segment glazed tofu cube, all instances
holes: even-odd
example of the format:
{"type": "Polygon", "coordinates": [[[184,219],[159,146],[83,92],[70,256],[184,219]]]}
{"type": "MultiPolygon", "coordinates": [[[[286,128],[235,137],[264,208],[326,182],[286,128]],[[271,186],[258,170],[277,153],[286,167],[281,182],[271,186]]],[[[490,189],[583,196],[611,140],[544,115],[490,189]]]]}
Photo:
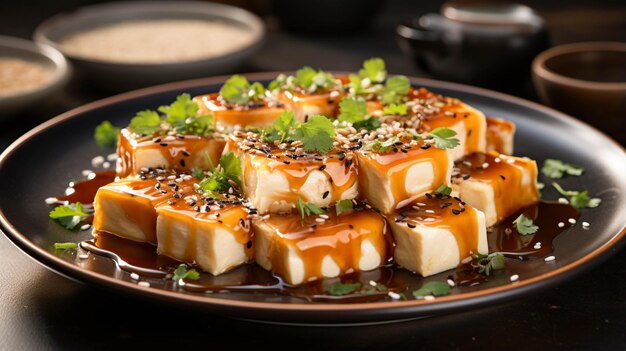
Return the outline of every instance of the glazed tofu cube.
{"type": "Polygon", "coordinates": [[[157,178],[151,178],[143,180],[138,178],[125,178],[102,187],[97,191],[94,202],[95,213],[93,222],[94,230],[107,232],[130,240],[153,243],[157,242],[156,228],[157,216],[155,207],[173,198],[175,194],[179,196],[192,192],[195,180],[189,179],[178,182],[173,179],[168,179],[166,175],[162,175],[157,178]]]}
{"type": "Polygon", "coordinates": [[[254,220],[256,262],[262,267],[283,278],[288,284],[295,285],[323,278],[336,277],[348,273],[371,270],[387,263],[389,244],[385,220],[376,212],[369,210],[362,210],[336,216],[333,210],[327,213],[328,218],[322,221],[320,217],[308,217],[303,220],[299,214],[283,216],[273,215],[267,220],[254,220]]]}
{"type": "Polygon", "coordinates": [[[290,110],[294,112],[296,119],[302,122],[305,121],[307,116],[322,115],[329,117],[335,117],[337,114],[340,97],[339,93],[331,91],[327,92],[310,94],[306,93],[293,92],[289,91],[280,92],[279,98],[288,108],[290,110]]]}
{"type": "Polygon", "coordinates": [[[385,153],[378,153],[361,150],[356,153],[358,160],[360,191],[372,206],[385,213],[391,213],[396,209],[402,207],[426,193],[434,190],[443,184],[450,185],[450,177],[453,166],[453,161],[449,151],[430,147],[426,149],[421,148],[426,144],[420,143],[408,149],[402,146],[385,153]]]}
{"type": "Polygon", "coordinates": [[[211,200],[212,205],[192,194],[185,199],[178,199],[173,202],[163,204],[157,207],[158,220],[157,225],[158,253],[186,263],[196,263],[201,269],[214,275],[218,275],[249,261],[253,255],[250,221],[247,219],[248,213],[240,203],[218,202],[211,200]]]}
{"type": "Polygon", "coordinates": [[[192,135],[139,137],[128,129],[122,129],[119,136],[118,145],[117,175],[121,177],[138,174],[142,168],[164,168],[188,173],[194,168],[208,169],[210,163],[217,164],[225,144],[225,140],[221,138],[209,138],[204,136],[192,135]]]}
{"type": "Polygon", "coordinates": [[[493,152],[487,153],[477,153],[467,156],[456,164],[457,168],[453,177],[453,188],[458,191],[463,200],[485,213],[487,226],[491,226],[520,210],[539,201],[539,197],[536,184],[537,174],[537,166],[535,160],[504,155],[493,152]]]}
{"type": "Polygon", "coordinates": [[[284,104],[278,101],[267,100],[261,103],[256,103],[252,105],[240,106],[225,106],[219,98],[219,93],[205,95],[196,97],[193,100],[199,105],[201,114],[211,114],[217,126],[227,129],[231,129],[238,126],[243,127],[249,126],[262,127],[272,125],[275,120],[285,111],[284,104]]]}
{"type": "Polygon", "coordinates": [[[464,259],[474,253],[487,254],[488,250],[484,213],[452,197],[438,195],[436,196],[422,197],[411,205],[387,216],[396,244],[394,255],[396,262],[403,267],[424,277],[432,275],[454,268],[464,259]]]}
{"type": "Polygon", "coordinates": [[[475,152],[484,152],[486,148],[486,118],[482,112],[458,100],[441,96],[423,89],[412,89],[409,94],[409,101],[407,104],[413,114],[418,114],[423,116],[421,128],[422,132],[428,132],[438,128],[449,128],[455,131],[460,142],[459,146],[451,150],[454,160],[458,160],[465,155],[475,152]]]}
{"type": "Polygon", "coordinates": [[[502,154],[513,155],[514,135],[516,127],[514,123],[500,118],[492,117],[487,117],[487,142],[486,151],[495,151],[502,154]]]}
{"type": "Polygon", "coordinates": [[[331,150],[328,154],[307,153],[296,147],[279,148],[274,145],[259,146],[254,141],[253,133],[241,133],[231,137],[226,148],[226,152],[232,152],[242,160],[242,193],[252,206],[258,210],[259,214],[274,213],[290,213],[298,198],[305,202],[313,203],[318,206],[329,206],[340,200],[347,199],[355,199],[358,195],[358,183],[357,168],[353,153],[349,151],[331,150]]]}

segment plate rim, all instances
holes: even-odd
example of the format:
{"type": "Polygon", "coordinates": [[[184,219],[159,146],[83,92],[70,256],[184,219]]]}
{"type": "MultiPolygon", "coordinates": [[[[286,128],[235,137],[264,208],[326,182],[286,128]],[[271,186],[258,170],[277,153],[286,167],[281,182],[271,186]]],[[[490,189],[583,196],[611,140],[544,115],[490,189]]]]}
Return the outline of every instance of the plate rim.
{"type": "MultiPolygon", "coordinates": [[[[492,302],[503,302],[524,294],[527,290],[537,290],[560,283],[590,269],[619,251],[626,242],[626,225],[608,241],[590,253],[573,262],[537,276],[509,284],[461,294],[439,297],[434,300],[389,301],[343,304],[289,303],[264,302],[216,298],[209,295],[184,294],[174,291],[143,287],[136,284],[82,268],[58,257],[38,246],[13,226],[0,207],[0,231],[16,246],[29,257],[45,267],[63,276],[134,294],[173,302],[178,304],[183,303],[211,309],[216,313],[234,316],[243,316],[242,312],[254,311],[264,313],[264,318],[283,320],[289,319],[304,320],[323,320],[331,317],[336,320],[346,320],[361,319],[375,316],[382,320],[388,320],[387,315],[405,316],[410,315],[416,316],[440,313],[444,311],[455,311],[492,302]],[[268,314],[277,311],[291,314],[286,318],[268,314]],[[344,311],[359,312],[357,316],[353,315],[331,314],[344,311]],[[298,312],[316,312],[313,314],[302,315],[298,312]]],[[[41,133],[47,128],[73,118],[79,118],[81,114],[111,105],[142,97],[177,90],[195,88],[204,85],[213,85],[223,83],[230,75],[220,75],[157,85],[115,95],[79,106],[50,119],[32,129],[13,142],[0,155],[0,170],[11,155],[32,138],[41,133]]],[[[558,111],[531,101],[486,89],[466,85],[423,78],[409,77],[412,85],[426,85],[430,87],[453,90],[483,96],[526,107],[548,114],[563,122],[592,131],[624,152],[625,148],[610,137],[592,126],[558,111]]],[[[270,79],[283,72],[269,72],[241,73],[251,80],[265,80],[270,79]]],[[[337,74],[348,73],[333,71],[337,74]]]]}

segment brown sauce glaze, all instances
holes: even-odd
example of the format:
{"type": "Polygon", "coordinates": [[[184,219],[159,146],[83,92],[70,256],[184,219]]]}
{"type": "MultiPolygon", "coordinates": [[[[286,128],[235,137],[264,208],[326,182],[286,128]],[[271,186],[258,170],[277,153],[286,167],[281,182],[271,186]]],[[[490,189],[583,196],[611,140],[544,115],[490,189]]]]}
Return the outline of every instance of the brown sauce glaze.
{"type": "Polygon", "coordinates": [[[94,173],[95,177],[89,179],[72,182],[73,186],[69,186],[75,191],[69,195],[55,197],[59,202],[63,202],[67,201],[71,203],[79,202],[83,204],[90,204],[94,201],[95,195],[99,188],[114,181],[116,175],[114,171],[100,171],[94,173]]]}
{"type": "Polygon", "coordinates": [[[242,126],[267,126],[273,124],[274,120],[279,117],[281,113],[285,111],[284,103],[270,99],[266,99],[246,105],[231,105],[224,102],[218,93],[204,95],[195,97],[194,100],[200,107],[200,111],[204,114],[212,114],[215,122],[225,127],[242,126]]]}

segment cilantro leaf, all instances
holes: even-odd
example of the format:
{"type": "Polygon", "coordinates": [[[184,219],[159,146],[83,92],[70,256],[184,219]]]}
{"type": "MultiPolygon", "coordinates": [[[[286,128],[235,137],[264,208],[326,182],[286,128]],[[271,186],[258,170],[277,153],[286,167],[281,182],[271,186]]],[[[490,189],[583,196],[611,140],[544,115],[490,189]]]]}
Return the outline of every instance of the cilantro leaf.
{"type": "Polygon", "coordinates": [[[561,178],[566,174],[576,176],[580,176],[585,171],[582,167],[564,162],[560,160],[554,159],[546,159],[541,170],[541,171],[545,176],[553,179],[557,179],[561,178]]]}
{"type": "Polygon", "coordinates": [[[332,295],[338,296],[347,295],[355,292],[361,287],[361,283],[345,283],[337,282],[329,286],[326,290],[326,292],[332,295]]]}
{"type": "Polygon", "coordinates": [[[205,175],[204,171],[200,168],[193,168],[191,171],[192,174],[196,179],[200,180],[204,179],[205,175]]]}
{"type": "Polygon", "coordinates": [[[345,213],[349,213],[353,211],[354,205],[351,199],[345,199],[341,200],[336,203],[336,213],[338,216],[345,213]]]}
{"type": "Polygon", "coordinates": [[[300,214],[302,219],[311,215],[312,214],[321,214],[325,212],[325,210],[318,206],[314,204],[310,203],[306,203],[299,198],[298,198],[295,205],[297,210],[300,214]]]}
{"type": "Polygon", "coordinates": [[[520,214],[513,222],[517,230],[520,235],[527,235],[536,233],[539,228],[537,225],[533,224],[533,220],[523,214],[520,214]]]}
{"type": "Polygon", "coordinates": [[[302,141],[304,150],[308,152],[313,151],[317,151],[323,154],[331,150],[333,147],[335,132],[335,128],[332,122],[327,118],[320,115],[309,117],[308,121],[297,126],[295,130],[295,138],[302,141]]]}
{"type": "Polygon", "coordinates": [[[284,74],[280,73],[277,77],[277,78],[270,82],[268,86],[268,90],[273,91],[279,89],[287,84],[287,81],[288,77],[284,74]]]}
{"type": "Polygon", "coordinates": [[[309,66],[304,66],[296,72],[293,83],[299,86],[312,93],[319,90],[324,90],[336,85],[335,79],[331,74],[321,70],[316,71],[316,70],[309,66]]]}
{"type": "Polygon", "coordinates": [[[444,149],[451,149],[456,147],[460,145],[459,139],[453,137],[457,134],[454,130],[447,128],[437,128],[428,133],[428,138],[433,139],[435,148],[444,149]]]}
{"type": "Polygon", "coordinates": [[[380,95],[381,100],[385,105],[390,104],[396,104],[400,103],[403,97],[407,95],[410,87],[409,79],[405,76],[393,76],[386,80],[385,86],[382,91],[380,95]]]}
{"type": "Polygon", "coordinates": [[[494,270],[500,270],[505,268],[505,264],[504,257],[500,252],[496,252],[487,255],[481,254],[472,254],[472,264],[477,272],[486,276],[490,276],[494,270]]]}
{"type": "Polygon", "coordinates": [[[353,94],[356,95],[362,94],[364,90],[361,78],[356,75],[353,74],[349,75],[349,81],[348,86],[353,94]]]}
{"type": "Polygon", "coordinates": [[[172,280],[176,281],[177,282],[182,279],[197,280],[201,277],[200,276],[198,272],[194,269],[190,269],[188,270],[187,266],[185,264],[181,264],[175,269],[173,277],[172,275],[172,280]]]}
{"type": "Polygon", "coordinates": [[[386,115],[397,115],[402,116],[407,115],[407,109],[406,105],[400,104],[390,104],[392,105],[385,106],[383,110],[383,114],[386,115]]]}
{"type": "Polygon", "coordinates": [[[162,106],[158,108],[158,111],[164,114],[164,119],[175,133],[203,135],[213,130],[213,119],[211,115],[206,115],[198,116],[199,107],[197,103],[192,100],[190,94],[182,94],[177,97],[175,102],[167,106],[162,106]]]}
{"type": "Polygon", "coordinates": [[[452,188],[447,186],[446,184],[442,184],[435,190],[435,194],[448,195],[450,195],[452,191],[452,188]]]}
{"type": "Polygon", "coordinates": [[[145,110],[137,113],[135,117],[132,118],[129,126],[132,131],[138,134],[143,135],[150,135],[156,131],[161,129],[161,119],[156,111],[149,110],[145,110]]]}
{"type": "Polygon", "coordinates": [[[373,83],[381,83],[385,80],[387,76],[387,72],[385,68],[385,63],[383,59],[379,58],[371,58],[363,62],[363,68],[359,70],[359,76],[364,79],[367,78],[373,83]]]}
{"type": "Polygon", "coordinates": [[[241,166],[241,162],[239,158],[235,156],[233,152],[229,152],[229,153],[222,156],[219,161],[223,173],[228,179],[233,181],[239,185],[241,185],[242,170],[241,166]]]}
{"type": "Polygon", "coordinates": [[[49,213],[49,217],[54,220],[58,222],[66,228],[71,230],[76,228],[80,222],[82,218],[89,216],[89,214],[84,211],[82,203],[77,202],[73,204],[58,206],[49,213]]]}
{"type": "Polygon", "coordinates": [[[206,193],[210,194],[227,192],[231,186],[229,181],[233,181],[239,186],[241,186],[241,180],[242,172],[240,160],[231,152],[220,158],[219,167],[212,170],[211,176],[202,180],[199,184],[199,189],[206,193]]]}
{"type": "Polygon", "coordinates": [[[96,127],[94,133],[94,138],[98,146],[102,148],[111,148],[117,146],[117,140],[120,128],[114,126],[107,120],[105,120],[96,127]]]}
{"type": "Polygon", "coordinates": [[[451,287],[445,282],[433,281],[425,284],[419,289],[412,292],[413,296],[417,299],[424,299],[425,296],[443,296],[451,294],[451,287]]]}
{"type": "Polygon", "coordinates": [[[599,206],[602,200],[599,198],[590,198],[587,191],[578,191],[564,190],[560,185],[555,182],[551,183],[555,189],[562,195],[568,198],[571,205],[578,209],[587,208],[594,208],[599,206]]]}
{"type": "Polygon", "coordinates": [[[274,122],[273,126],[266,129],[265,134],[266,139],[271,142],[277,140],[281,143],[287,139],[292,131],[292,130],[296,128],[299,123],[296,119],[292,111],[284,111],[274,122]]]}
{"type": "Polygon", "coordinates": [[[220,90],[220,96],[229,103],[244,105],[252,101],[257,101],[262,99],[265,94],[265,89],[261,83],[256,82],[251,85],[245,77],[240,75],[233,75],[223,85],[220,90]]]}
{"type": "Polygon", "coordinates": [[[367,119],[353,123],[352,126],[358,131],[365,129],[365,130],[370,131],[374,130],[380,127],[381,123],[379,119],[375,117],[369,117],[367,119]]]}
{"type": "Polygon", "coordinates": [[[346,122],[353,123],[365,120],[368,111],[366,102],[362,99],[357,98],[353,97],[349,97],[342,100],[339,105],[339,114],[337,118],[340,121],[346,122]]]}
{"type": "Polygon", "coordinates": [[[57,250],[73,250],[77,249],[78,245],[77,243],[71,242],[66,242],[64,243],[54,243],[54,249],[57,250]]]}
{"type": "Polygon", "coordinates": [[[385,141],[384,142],[377,139],[371,142],[367,143],[364,147],[364,149],[378,153],[386,153],[398,144],[402,144],[400,140],[397,136],[393,136],[385,141]]]}

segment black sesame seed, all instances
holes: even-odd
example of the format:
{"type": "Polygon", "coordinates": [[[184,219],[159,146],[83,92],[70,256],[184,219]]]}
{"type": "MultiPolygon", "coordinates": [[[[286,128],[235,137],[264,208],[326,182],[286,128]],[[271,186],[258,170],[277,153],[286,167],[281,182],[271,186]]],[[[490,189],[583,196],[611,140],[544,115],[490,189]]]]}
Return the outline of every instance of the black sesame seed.
{"type": "Polygon", "coordinates": [[[162,139],[158,138],[154,140],[154,143],[159,143],[162,141],[160,140],[162,139]]]}
{"type": "Polygon", "coordinates": [[[328,98],[327,103],[330,105],[334,104],[334,100],[333,99],[329,99],[328,98]]]}
{"type": "Polygon", "coordinates": [[[506,177],[502,175],[500,175],[500,177],[503,181],[506,180],[506,177]]]}
{"type": "Polygon", "coordinates": [[[161,141],[160,146],[167,147],[168,145],[168,143],[162,142],[161,141]]]}
{"type": "Polygon", "coordinates": [[[329,191],[325,191],[323,194],[323,197],[321,198],[326,199],[328,197],[329,193],[329,191]]]}
{"type": "Polygon", "coordinates": [[[345,167],[350,167],[352,165],[353,161],[352,159],[348,159],[350,160],[346,160],[345,163],[345,167]]]}
{"type": "Polygon", "coordinates": [[[200,212],[200,207],[199,206],[195,206],[194,209],[196,212],[200,212]]]}
{"type": "Polygon", "coordinates": [[[218,220],[218,223],[222,224],[224,222],[222,220],[218,220]]]}
{"type": "Polygon", "coordinates": [[[395,154],[396,153],[398,152],[398,148],[397,147],[393,147],[392,150],[395,154]]]}
{"type": "Polygon", "coordinates": [[[454,215],[458,215],[462,212],[461,210],[453,209],[452,208],[452,212],[454,215]]]}
{"type": "Polygon", "coordinates": [[[434,197],[429,193],[427,193],[425,194],[428,199],[432,199],[434,197]]]}
{"type": "MultiPolygon", "coordinates": [[[[220,213],[215,213],[215,217],[220,217],[220,213]]],[[[222,206],[223,208],[223,205],[222,206]]]]}
{"type": "Polygon", "coordinates": [[[445,208],[451,206],[452,204],[451,202],[447,202],[443,204],[439,206],[442,208],[445,208]]]}
{"type": "Polygon", "coordinates": [[[283,160],[282,162],[287,165],[291,164],[289,163],[291,162],[287,160],[283,160]]]}
{"type": "Polygon", "coordinates": [[[351,224],[349,224],[349,229],[354,229],[354,226],[351,224]]]}
{"type": "Polygon", "coordinates": [[[339,158],[337,158],[341,161],[343,161],[344,160],[346,156],[345,153],[341,152],[340,154],[339,152],[339,158]]]}
{"type": "Polygon", "coordinates": [[[324,171],[326,169],[326,165],[323,165],[319,167],[319,171],[324,171]]]}
{"type": "MultiPolygon", "coordinates": [[[[210,212],[210,207],[209,205],[205,205],[204,210],[206,212],[210,212]]],[[[215,215],[218,216],[218,214],[215,215]]]]}
{"type": "Polygon", "coordinates": [[[185,157],[189,157],[190,155],[190,153],[188,151],[184,150],[183,149],[182,153],[185,157]]]}
{"type": "Polygon", "coordinates": [[[411,223],[407,222],[407,226],[410,228],[416,228],[416,225],[411,223]]]}
{"type": "Polygon", "coordinates": [[[174,198],[179,199],[181,198],[181,195],[177,193],[178,194],[174,194],[174,198]]]}
{"type": "Polygon", "coordinates": [[[186,164],[184,159],[181,159],[180,162],[181,167],[185,167],[185,163],[186,164]]]}
{"type": "Polygon", "coordinates": [[[425,144],[423,145],[419,148],[426,150],[430,148],[432,146],[429,144],[425,144]]]}
{"type": "Polygon", "coordinates": [[[470,178],[470,175],[464,175],[463,178],[463,180],[466,180],[470,178]]]}
{"type": "Polygon", "coordinates": [[[249,250],[251,248],[253,243],[251,242],[253,241],[248,241],[246,244],[246,246],[249,250]]]}
{"type": "Polygon", "coordinates": [[[160,193],[165,194],[168,192],[165,190],[160,190],[160,193]]]}
{"type": "Polygon", "coordinates": [[[404,153],[408,153],[408,150],[403,148],[401,148],[400,151],[404,153]]]}
{"type": "Polygon", "coordinates": [[[156,190],[160,189],[161,184],[160,183],[156,183],[155,185],[155,189],[158,189],[156,190]]]}
{"type": "Polygon", "coordinates": [[[192,200],[189,204],[191,206],[195,206],[196,205],[196,201],[192,200]]]}

